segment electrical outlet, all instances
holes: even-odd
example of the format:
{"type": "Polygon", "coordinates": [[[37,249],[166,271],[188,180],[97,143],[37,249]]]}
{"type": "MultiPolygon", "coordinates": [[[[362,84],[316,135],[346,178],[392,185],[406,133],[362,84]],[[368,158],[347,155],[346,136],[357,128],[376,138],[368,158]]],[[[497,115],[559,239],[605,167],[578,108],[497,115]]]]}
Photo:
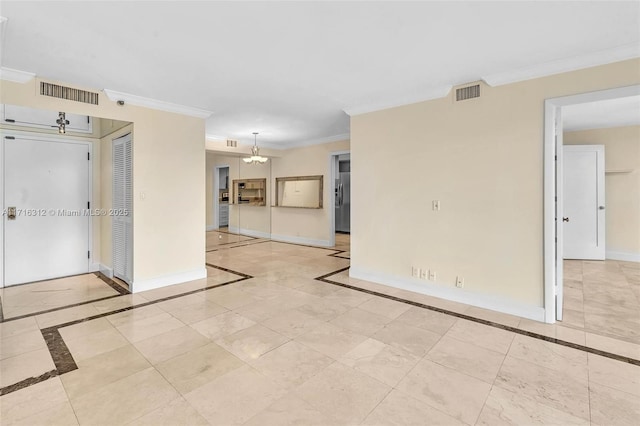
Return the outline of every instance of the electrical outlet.
{"type": "Polygon", "coordinates": [[[432,210],[437,211],[441,210],[440,209],[440,201],[438,200],[433,200],[432,203],[432,210]]]}
{"type": "Polygon", "coordinates": [[[424,280],[427,280],[428,278],[428,269],[424,268],[420,270],[420,278],[424,280]]]}
{"type": "Polygon", "coordinates": [[[428,279],[431,281],[435,281],[436,279],[436,272],[433,270],[429,270],[428,275],[428,279]]]}
{"type": "Polygon", "coordinates": [[[464,278],[461,276],[457,276],[456,281],[456,287],[461,288],[465,287],[464,286],[464,278]]]}
{"type": "Polygon", "coordinates": [[[416,278],[420,278],[420,274],[421,272],[420,268],[413,266],[412,269],[412,276],[416,278]]]}

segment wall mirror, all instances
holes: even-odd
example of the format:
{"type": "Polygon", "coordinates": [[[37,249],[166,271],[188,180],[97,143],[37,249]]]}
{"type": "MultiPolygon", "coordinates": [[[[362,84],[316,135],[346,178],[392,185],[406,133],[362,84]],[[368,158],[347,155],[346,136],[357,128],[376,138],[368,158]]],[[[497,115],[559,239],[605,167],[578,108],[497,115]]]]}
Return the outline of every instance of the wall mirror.
{"type": "Polygon", "coordinates": [[[323,175],[307,176],[281,177],[276,178],[276,207],[289,207],[302,208],[319,209],[323,207],[323,175]]]}

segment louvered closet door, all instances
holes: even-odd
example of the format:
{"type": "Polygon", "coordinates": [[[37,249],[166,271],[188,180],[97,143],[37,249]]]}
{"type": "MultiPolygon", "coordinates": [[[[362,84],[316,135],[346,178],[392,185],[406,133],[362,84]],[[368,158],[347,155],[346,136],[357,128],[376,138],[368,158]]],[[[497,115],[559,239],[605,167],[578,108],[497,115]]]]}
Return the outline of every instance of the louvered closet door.
{"type": "Polygon", "coordinates": [[[130,284],[132,280],[133,264],[132,203],[132,142],[131,133],[113,141],[113,212],[112,220],[113,268],[114,276],[130,284]]]}

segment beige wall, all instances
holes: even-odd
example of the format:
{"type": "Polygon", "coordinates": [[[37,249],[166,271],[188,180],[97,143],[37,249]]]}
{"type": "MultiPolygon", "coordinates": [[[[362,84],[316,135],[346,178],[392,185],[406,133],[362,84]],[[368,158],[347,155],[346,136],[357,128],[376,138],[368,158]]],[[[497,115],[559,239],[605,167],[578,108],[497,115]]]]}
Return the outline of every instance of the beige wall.
{"type": "Polygon", "coordinates": [[[352,207],[352,275],[429,293],[542,319],[543,293],[543,135],[545,99],[640,83],[640,59],[623,62],[496,87],[483,87],[482,98],[454,103],[451,94],[444,98],[351,117],[352,207]],[[436,271],[436,283],[411,278],[411,265],[436,271]],[[464,277],[464,289],[455,288],[456,275],[464,277]],[[432,200],[440,200],[441,211],[432,211],[432,200]]]}
{"type": "Polygon", "coordinates": [[[606,243],[607,257],[619,257],[619,254],[628,254],[640,259],[640,126],[620,127],[568,132],[564,132],[564,145],[605,145],[605,186],[606,208],[606,243]]]}
{"type": "Polygon", "coordinates": [[[272,238],[306,244],[321,245],[328,246],[331,239],[331,233],[330,229],[333,212],[330,205],[330,199],[333,195],[333,185],[331,178],[330,156],[332,152],[345,151],[350,150],[350,142],[347,140],[292,149],[283,152],[282,157],[273,159],[272,170],[271,194],[275,192],[275,178],[282,177],[323,175],[323,209],[309,209],[276,207],[272,208],[272,224],[271,228],[272,238]]]}
{"type": "Polygon", "coordinates": [[[81,114],[133,123],[135,131],[133,144],[134,226],[134,290],[179,280],[183,277],[204,274],[204,257],[205,237],[202,229],[205,222],[205,177],[204,120],[187,116],[128,105],[120,106],[100,94],[100,105],[91,105],[38,95],[38,78],[24,84],[0,80],[0,103],[4,103],[81,114]],[[141,193],[145,193],[145,198],[141,200],[141,193]]]}

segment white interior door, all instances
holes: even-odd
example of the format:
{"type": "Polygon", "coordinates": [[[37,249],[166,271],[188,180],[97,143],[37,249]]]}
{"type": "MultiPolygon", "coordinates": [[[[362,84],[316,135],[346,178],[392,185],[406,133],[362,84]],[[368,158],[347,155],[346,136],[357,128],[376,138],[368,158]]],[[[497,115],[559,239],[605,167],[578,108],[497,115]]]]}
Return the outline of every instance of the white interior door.
{"type": "Polygon", "coordinates": [[[568,145],[563,147],[563,216],[562,220],[563,240],[563,258],[568,259],[605,260],[605,224],[604,145],[568,145]]]}
{"type": "Polygon", "coordinates": [[[113,271],[114,276],[121,279],[131,285],[133,276],[133,240],[132,217],[133,198],[132,175],[132,139],[130,133],[113,141],[113,206],[112,227],[113,271]]]}
{"type": "Polygon", "coordinates": [[[3,215],[4,235],[4,285],[11,285],[89,272],[89,217],[86,213],[90,196],[89,184],[90,176],[89,145],[77,143],[39,140],[16,136],[15,139],[4,139],[4,205],[6,209],[15,208],[15,220],[8,214],[3,215]]]}

